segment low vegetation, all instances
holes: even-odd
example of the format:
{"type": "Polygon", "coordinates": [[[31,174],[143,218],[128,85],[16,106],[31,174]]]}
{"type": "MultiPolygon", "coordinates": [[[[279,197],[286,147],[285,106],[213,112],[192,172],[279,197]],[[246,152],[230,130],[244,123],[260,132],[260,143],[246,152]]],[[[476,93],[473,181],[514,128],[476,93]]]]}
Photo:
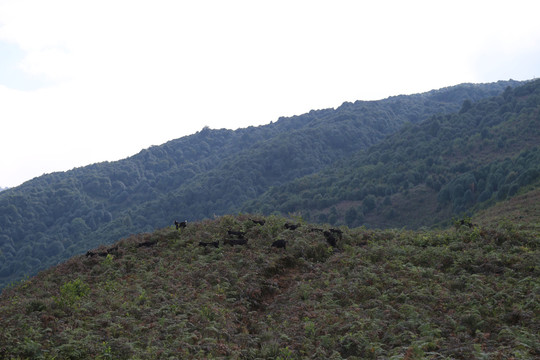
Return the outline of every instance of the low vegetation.
{"type": "Polygon", "coordinates": [[[32,278],[4,290],[0,297],[0,357],[11,359],[185,359],[194,358],[217,359],[532,359],[540,357],[540,305],[539,232],[523,231],[508,221],[488,226],[473,226],[468,218],[447,230],[427,231],[352,229],[341,227],[342,235],[335,248],[329,246],[324,234],[328,226],[307,224],[301,218],[265,217],[264,225],[255,224],[247,215],[228,216],[192,223],[178,230],[173,226],[151,233],[135,235],[75,257],[32,278]],[[223,245],[223,240],[231,238],[227,230],[242,231],[248,244],[236,246],[223,245]],[[286,249],[270,246],[277,240],[287,241],[286,249]],[[301,225],[293,231],[284,227],[287,222],[301,225]],[[198,245],[219,240],[219,247],[198,245]]]}

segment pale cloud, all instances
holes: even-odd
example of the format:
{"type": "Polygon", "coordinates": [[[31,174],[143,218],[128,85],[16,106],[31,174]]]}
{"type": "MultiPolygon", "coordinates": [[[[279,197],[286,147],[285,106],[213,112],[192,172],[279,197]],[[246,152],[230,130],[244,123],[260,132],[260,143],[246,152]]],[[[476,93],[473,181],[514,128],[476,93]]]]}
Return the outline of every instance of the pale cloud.
{"type": "Polygon", "coordinates": [[[524,79],[533,77],[532,69],[538,62],[539,25],[535,18],[537,7],[535,1],[382,1],[372,2],[348,1],[154,1],[0,0],[0,43],[22,51],[10,81],[0,78],[0,118],[3,124],[0,139],[0,186],[13,186],[33,176],[104,160],[114,160],[134,154],[143,148],[195,132],[204,126],[234,128],[263,124],[283,116],[299,114],[315,109],[338,106],[345,101],[376,99],[398,94],[420,92],[464,82],[483,82],[509,78],[524,79]],[[18,77],[21,86],[12,85],[18,77]]]}

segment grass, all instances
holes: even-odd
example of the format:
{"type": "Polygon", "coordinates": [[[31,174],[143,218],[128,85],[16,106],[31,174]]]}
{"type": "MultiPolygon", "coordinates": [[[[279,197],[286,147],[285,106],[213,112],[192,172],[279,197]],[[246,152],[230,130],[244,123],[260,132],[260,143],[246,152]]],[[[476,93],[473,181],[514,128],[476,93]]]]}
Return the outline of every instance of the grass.
{"type": "Polygon", "coordinates": [[[305,224],[296,231],[284,230],[285,218],[269,216],[264,226],[255,225],[244,214],[191,223],[184,229],[165,228],[150,234],[135,235],[117,242],[118,249],[105,256],[77,256],[10,289],[5,289],[0,297],[0,357],[42,359],[324,359],[532,359],[540,357],[540,294],[538,233],[507,227],[462,228],[439,231],[374,230],[341,228],[344,232],[336,250],[328,246],[322,233],[310,230],[311,225],[305,224]],[[209,248],[198,247],[199,242],[225,239],[228,229],[246,231],[248,246],[209,248]],[[286,250],[269,247],[277,238],[289,241],[286,250]],[[157,240],[154,246],[137,246],[150,240],[157,240]]]}

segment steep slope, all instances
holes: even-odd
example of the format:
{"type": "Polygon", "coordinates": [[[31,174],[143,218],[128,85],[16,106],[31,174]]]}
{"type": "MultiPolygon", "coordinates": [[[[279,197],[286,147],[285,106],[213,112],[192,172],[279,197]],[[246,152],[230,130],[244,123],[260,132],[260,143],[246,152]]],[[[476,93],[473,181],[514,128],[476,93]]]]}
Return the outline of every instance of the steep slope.
{"type": "Polygon", "coordinates": [[[365,225],[369,227],[408,227],[415,228],[449,221],[452,217],[484,207],[517,194],[522,188],[539,183],[540,175],[540,80],[513,89],[508,89],[500,96],[475,102],[465,102],[459,113],[434,116],[422,123],[408,125],[378,144],[317,174],[297,179],[280,187],[274,187],[258,199],[244,205],[244,211],[271,213],[277,210],[283,213],[299,212],[307,219],[335,224],[346,223],[351,226],[365,225]]]}
{"type": "Polygon", "coordinates": [[[516,81],[477,85],[466,84],[415,95],[394,97],[379,101],[346,103],[337,109],[318,110],[299,116],[279,119],[276,123],[234,131],[202,129],[199,133],[144,150],[132,157],[116,162],[96,164],[66,172],[46,175],[0,193],[0,289],[7,284],[102,243],[109,243],[129,234],[152,230],[170,224],[176,218],[192,220],[238,211],[243,203],[262,194],[270,188],[315,172],[379,141],[406,122],[417,123],[436,113],[449,113],[458,110],[464,100],[474,100],[499,93],[516,81]]]}
{"type": "Polygon", "coordinates": [[[538,321],[539,237],[506,228],[461,228],[443,231],[350,230],[344,227],[336,249],[329,247],[322,233],[303,222],[295,231],[283,227],[288,219],[272,216],[262,226],[254,224],[247,216],[225,217],[190,224],[184,229],[165,228],[151,234],[136,235],[69,260],[5,291],[0,296],[0,358],[66,359],[149,359],[153,358],[212,359],[454,359],[505,358],[534,359],[540,356],[540,330],[538,321]],[[222,245],[229,229],[245,231],[247,245],[230,247],[222,245]],[[275,240],[288,240],[286,250],[270,247],[275,240]],[[197,246],[201,242],[221,241],[219,248],[197,246]]]}
{"type": "Polygon", "coordinates": [[[535,189],[529,190],[503,201],[501,201],[492,206],[478,212],[474,214],[473,222],[485,226],[495,226],[500,225],[525,231],[540,233],[540,186],[535,189]]]}

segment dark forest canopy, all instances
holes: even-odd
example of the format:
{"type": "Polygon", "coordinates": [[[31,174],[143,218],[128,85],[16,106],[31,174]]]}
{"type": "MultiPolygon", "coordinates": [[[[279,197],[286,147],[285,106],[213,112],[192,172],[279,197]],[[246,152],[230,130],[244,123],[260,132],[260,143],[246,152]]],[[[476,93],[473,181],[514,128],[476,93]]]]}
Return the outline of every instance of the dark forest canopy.
{"type": "MultiPolygon", "coordinates": [[[[398,196],[415,193],[423,183],[431,191],[449,190],[450,197],[441,196],[439,203],[448,216],[483,201],[510,196],[517,190],[514,185],[530,184],[536,180],[536,170],[527,168],[527,174],[495,185],[486,178],[482,181],[490,183],[483,198],[476,190],[469,194],[461,183],[452,185],[458,175],[468,175],[467,160],[460,152],[468,147],[489,158],[509,157],[509,163],[498,170],[502,175],[508,170],[518,172],[524,169],[522,163],[536,158],[536,150],[520,154],[518,135],[534,136],[538,82],[519,87],[519,82],[502,81],[490,84],[464,84],[421,94],[394,96],[384,100],[347,102],[336,109],[315,110],[303,115],[280,119],[272,124],[236,130],[213,130],[206,128],[195,134],[152,147],[124,160],[100,163],[63,172],[41,176],[0,194],[0,287],[104,243],[111,243],[130,234],[149,231],[172,224],[174,220],[197,220],[247,209],[265,213],[299,211],[308,218],[339,224],[345,222],[355,225],[385,209],[381,205],[399,201],[398,196]],[[313,189],[324,189],[315,194],[297,187],[304,181],[313,182],[313,189]],[[363,171],[356,174],[346,171],[346,163],[363,171]],[[505,124],[513,120],[518,127],[513,134],[505,124]],[[447,169],[447,160],[452,162],[461,156],[462,160],[447,169]],[[364,172],[372,178],[368,184],[362,178],[364,172]],[[451,140],[452,151],[442,149],[451,140]],[[336,180],[336,168],[344,175],[336,180]],[[393,176],[384,173],[390,169],[397,173],[393,176]],[[355,207],[342,205],[351,200],[355,207]],[[371,174],[380,174],[377,181],[371,174]],[[411,166],[403,169],[405,162],[411,166]]],[[[373,225],[396,225],[393,221],[386,224],[373,221],[373,225]]],[[[476,189],[480,189],[482,179],[478,175],[476,189]]]]}
{"type": "Polygon", "coordinates": [[[315,174],[299,178],[281,186],[273,188],[257,199],[253,200],[244,206],[245,211],[268,213],[276,211],[283,213],[299,212],[308,220],[335,223],[345,223],[350,226],[393,227],[409,227],[430,226],[438,222],[448,223],[452,216],[469,212],[492,205],[496,202],[513,196],[540,181],[540,82],[536,81],[513,90],[509,87],[501,96],[480,100],[474,103],[466,100],[459,112],[445,115],[435,115],[418,124],[407,124],[381,142],[315,174]]]}

